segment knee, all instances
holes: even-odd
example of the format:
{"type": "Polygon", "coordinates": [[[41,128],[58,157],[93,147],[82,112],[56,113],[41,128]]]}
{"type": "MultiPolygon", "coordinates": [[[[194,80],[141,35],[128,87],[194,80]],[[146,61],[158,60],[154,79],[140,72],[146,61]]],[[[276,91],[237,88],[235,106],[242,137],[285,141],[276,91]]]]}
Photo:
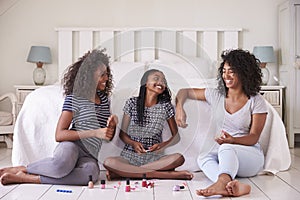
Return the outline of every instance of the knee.
{"type": "Polygon", "coordinates": [[[70,165],[70,162],[67,162],[67,159],[54,159],[52,167],[53,167],[52,170],[54,172],[53,174],[53,178],[61,178],[67,175],[74,169],[75,165],[70,165]]]}
{"type": "Polygon", "coordinates": [[[180,166],[183,165],[183,164],[185,160],[183,155],[179,153],[175,153],[171,155],[169,155],[170,160],[171,159],[169,163],[167,164],[171,164],[170,165],[175,167],[175,168],[180,166]]]}
{"type": "Polygon", "coordinates": [[[105,159],[103,163],[103,166],[107,169],[116,168],[117,166],[116,158],[112,157],[109,157],[105,159]]]}
{"type": "Polygon", "coordinates": [[[220,145],[218,152],[219,153],[225,151],[235,151],[233,144],[226,144],[228,143],[220,145]]]}
{"type": "Polygon", "coordinates": [[[175,165],[179,166],[183,165],[183,164],[185,161],[185,159],[183,155],[179,153],[177,153],[173,154],[173,155],[175,159],[174,158],[175,165]]]}
{"type": "Polygon", "coordinates": [[[221,145],[220,144],[219,151],[224,150],[231,150],[233,148],[233,144],[225,143],[221,145]]]}

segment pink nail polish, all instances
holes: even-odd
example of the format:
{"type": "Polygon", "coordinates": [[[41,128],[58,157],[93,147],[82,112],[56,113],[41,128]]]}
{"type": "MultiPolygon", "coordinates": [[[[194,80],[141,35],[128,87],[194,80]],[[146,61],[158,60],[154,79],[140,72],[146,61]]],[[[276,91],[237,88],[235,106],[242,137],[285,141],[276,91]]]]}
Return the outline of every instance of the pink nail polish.
{"type": "Polygon", "coordinates": [[[128,178],[126,181],[125,192],[130,192],[131,190],[130,185],[130,181],[128,178]]]}
{"type": "Polygon", "coordinates": [[[103,189],[105,189],[105,180],[101,180],[100,184],[100,188],[103,189]]]}

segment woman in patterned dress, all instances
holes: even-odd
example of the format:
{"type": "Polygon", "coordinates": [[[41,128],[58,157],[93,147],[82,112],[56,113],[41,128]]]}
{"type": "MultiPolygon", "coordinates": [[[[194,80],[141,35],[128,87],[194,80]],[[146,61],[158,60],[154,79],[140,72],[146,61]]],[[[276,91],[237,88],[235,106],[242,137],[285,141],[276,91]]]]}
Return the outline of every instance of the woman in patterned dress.
{"type": "Polygon", "coordinates": [[[192,174],[187,171],[175,171],[176,168],[184,163],[184,158],[181,154],[177,153],[169,155],[164,155],[163,151],[167,146],[175,144],[179,141],[179,137],[177,125],[174,118],[174,109],[171,103],[171,97],[164,74],[160,70],[152,69],[145,72],[141,80],[139,93],[139,97],[132,97],[127,100],[123,109],[124,113],[120,132],[119,136],[125,144],[120,156],[116,157],[108,157],[104,162],[104,166],[107,170],[108,179],[112,179],[124,177],[131,178],[143,178],[141,177],[152,178],[181,179],[192,179],[192,174]],[[167,141],[162,141],[162,133],[166,120],[170,128],[172,135],[167,141]]]}

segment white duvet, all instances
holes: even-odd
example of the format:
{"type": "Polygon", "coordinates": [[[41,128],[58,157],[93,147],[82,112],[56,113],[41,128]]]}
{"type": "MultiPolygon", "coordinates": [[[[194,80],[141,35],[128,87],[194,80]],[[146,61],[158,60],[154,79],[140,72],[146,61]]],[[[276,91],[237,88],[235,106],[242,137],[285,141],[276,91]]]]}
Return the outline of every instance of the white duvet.
{"type": "MultiPolygon", "coordinates": [[[[63,95],[63,91],[60,85],[50,85],[38,89],[28,95],[18,116],[16,123],[14,132],[12,156],[12,162],[14,166],[21,165],[26,165],[29,163],[45,157],[51,156],[56,145],[55,138],[55,132],[56,124],[60,115],[64,99],[63,95]]],[[[178,169],[184,169],[192,171],[198,171],[199,169],[196,162],[198,155],[204,153],[209,150],[210,143],[207,140],[212,137],[209,133],[210,125],[210,109],[205,102],[193,101],[187,101],[186,106],[188,127],[184,129],[179,128],[181,139],[179,143],[166,150],[167,153],[178,152],[182,153],[185,158],[185,163],[178,169]]],[[[275,174],[280,171],[287,170],[291,164],[291,160],[284,126],[279,116],[272,106],[268,103],[269,111],[266,124],[261,137],[260,142],[263,148],[265,156],[265,165],[262,173],[270,173],[275,174]]],[[[111,143],[104,142],[100,152],[99,163],[101,165],[103,160],[108,156],[117,156],[121,151],[123,144],[116,135],[111,143]]],[[[131,92],[115,90],[112,99],[112,112],[117,114],[121,120],[123,103],[121,102],[131,96],[131,92]]],[[[164,131],[164,138],[170,137],[169,131],[167,127],[164,131]]]]}

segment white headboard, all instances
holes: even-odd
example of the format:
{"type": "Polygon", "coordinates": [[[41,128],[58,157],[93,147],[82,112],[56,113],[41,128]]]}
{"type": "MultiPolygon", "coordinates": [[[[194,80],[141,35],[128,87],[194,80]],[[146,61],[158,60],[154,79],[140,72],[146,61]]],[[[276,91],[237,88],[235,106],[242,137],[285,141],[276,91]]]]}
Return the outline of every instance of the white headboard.
{"type": "Polygon", "coordinates": [[[214,29],[192,28],[174,28],[170,29],[156,28],[69,28],[56,28],[58,35],[58,77],[60,78],[66,68],[89,50],[99,47],[105,47],[114,62],[151,62],[154,60],[158,60],[169,55],[174,54],[183,56],[204,57],[208,57],[215,63],[218,59],[222,50],[228,49],[234,49],[239,47],[239,35],[243,30],[239,28],[235,29],[214,29]]]}

